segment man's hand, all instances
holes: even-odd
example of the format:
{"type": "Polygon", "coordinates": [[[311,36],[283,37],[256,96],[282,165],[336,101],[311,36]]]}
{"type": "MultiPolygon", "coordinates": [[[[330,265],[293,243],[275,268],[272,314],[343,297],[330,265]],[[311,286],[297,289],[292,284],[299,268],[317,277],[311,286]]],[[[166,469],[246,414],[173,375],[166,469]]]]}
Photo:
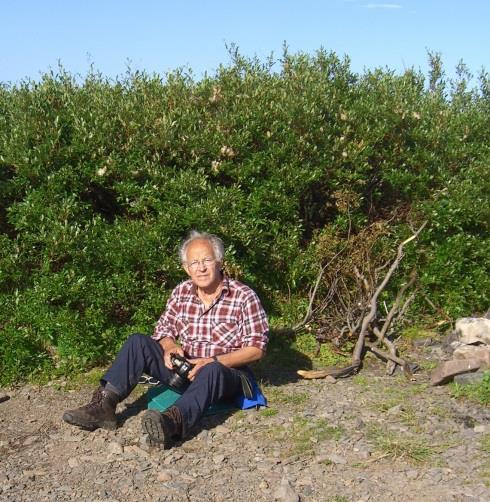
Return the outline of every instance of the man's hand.
{"type": "Polygon", "coordinates": [[[189,362],[195,365],[193,369],[189,372],[188,377],[189,381],[193,381],[202,367],[215,361],[211,358],[197,358],[195,359],[190,359],[189,362]]]}
{"type": "Polygon", "coordinates": [[[177,354],[184,357],[184,353],[183,349],[172,340],[173,339],[165,338],[159,342],[162,347],[164,351],[164,363],[167,368],[171,370],[174,369],[170,358],[172,354],[177,354]]]}

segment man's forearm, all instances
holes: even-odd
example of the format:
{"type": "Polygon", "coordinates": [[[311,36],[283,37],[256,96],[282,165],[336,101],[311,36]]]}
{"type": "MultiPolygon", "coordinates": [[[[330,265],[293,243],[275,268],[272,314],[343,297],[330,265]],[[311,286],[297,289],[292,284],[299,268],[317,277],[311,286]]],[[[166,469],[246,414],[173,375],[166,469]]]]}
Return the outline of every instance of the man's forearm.
{"type": "Polygon", "coordinates": [[[231,368],[236,367],[244,366],[245,365],[261,359],[266,354],[262,350],[256,347],[250,346],[248,347],[242,347],[242,348],[230,353],[218,355],[217,360],[223,365],[231,368]]]}
{"type": "Polygon", "coordinates": [[[175,348],[175,347],[179,347],[175,340],[169,337],[165,337],[161,339],[160,338],[159,343],[165,352],[175,348]]]}

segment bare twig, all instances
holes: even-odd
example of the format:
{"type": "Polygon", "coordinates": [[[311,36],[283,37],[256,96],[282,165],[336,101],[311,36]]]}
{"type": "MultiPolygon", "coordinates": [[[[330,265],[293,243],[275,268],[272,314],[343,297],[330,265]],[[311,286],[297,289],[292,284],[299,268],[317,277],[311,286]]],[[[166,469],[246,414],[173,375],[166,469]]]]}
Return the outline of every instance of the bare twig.
{"type": "Polygon", "coordinates": [[[426,220],[413,235],[401,243],[398,247],[397,255],[381,283],[376,290],[373,295],[370,302],[370,309],[368,313],[364,318],[361,326],[361,330],[356,344],[354,350],[352,358],[352,365],[359,367],[361,362],[361,355],[363,350],[365,337],[366,336],[369,323],[373,321],[376,315],[377,309],[377,301],[380,294],[384,289],[402,260],[404,254],[403,250],[406,245],[413,240],[416,239],[427,223],[426,220]]]}
{"type": "Polygon", "coordinates": [[[385,336],[398,309],[402,299],[407,289],[411,287],[415,281],[416,277],[416,273],[414,269],[411,274],[409,281],[402,286],[398,293],[394,303],[388,314],[384,323],[380,331],[379,339],[380,337],[381,341],[385,336]]]}

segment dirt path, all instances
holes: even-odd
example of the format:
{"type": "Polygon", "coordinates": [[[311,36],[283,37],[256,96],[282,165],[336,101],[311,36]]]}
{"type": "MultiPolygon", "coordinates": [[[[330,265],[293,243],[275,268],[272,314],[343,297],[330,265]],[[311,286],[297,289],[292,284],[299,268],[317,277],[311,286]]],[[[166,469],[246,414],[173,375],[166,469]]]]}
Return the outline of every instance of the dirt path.
{"type": "Polygon", "coordinates": [[[92,433],[76,429],[60,421],[63,410],[85,403],[93,390],[87,387],[75,392],[28,386],[3,391],[11,397],[0,405],[0,500],[84,500],[139,501],[143,500],[180,501],[274,501],[486,501],[490,500],[490,411],[476,404],[452,399],[447,387],[429,387],[427,373],[418,374],[416,382],[406,382],[402,376],[385,377],[381,366],[374,365],[357,376],[331,384],[324,381],[297,381],[264,387],[271,406],[263,411],[248,411],[206,418],[201,429],[188,441],[167,451],[149,451],[138,427],[145,396],[133,395],[119,406],[121,425],[115,433],[101,430],[92,433]]]}

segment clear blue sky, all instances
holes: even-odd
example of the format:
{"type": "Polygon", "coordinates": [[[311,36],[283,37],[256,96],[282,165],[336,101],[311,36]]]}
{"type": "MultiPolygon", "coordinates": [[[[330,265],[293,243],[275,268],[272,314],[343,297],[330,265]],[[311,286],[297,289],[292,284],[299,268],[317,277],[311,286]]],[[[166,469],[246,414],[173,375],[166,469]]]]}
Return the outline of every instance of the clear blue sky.
{"type": "Polygon", "coordinates": [[[427,71],[427,50],[441,53],[446,71],[451,76],[457,63],[462,59],[475,75],[483,67],[490,72],[490,0],[445,1],[439,0],[219,0],[0,0],[0,82],[17,82],[26,77],[38,79],[41,73],[57,67],[58,61],[71,73],[86,74],[91,63],[105,75],[112,77],[125,72],[129,62],[132,69],[163,73],[181,66],[190,67],[198,77],[207,71],[212,73],[220,63],[229,63],[226,44],[236,43],[243,55],[265,57],[272,52],[277,56],[281,55],[284,40],[292,52],[302,51],[312,53],[321,47],[351,58],[353,70],[361,72],[365,68],[388,67],[399,72],[411,67],[427,71]]]}

